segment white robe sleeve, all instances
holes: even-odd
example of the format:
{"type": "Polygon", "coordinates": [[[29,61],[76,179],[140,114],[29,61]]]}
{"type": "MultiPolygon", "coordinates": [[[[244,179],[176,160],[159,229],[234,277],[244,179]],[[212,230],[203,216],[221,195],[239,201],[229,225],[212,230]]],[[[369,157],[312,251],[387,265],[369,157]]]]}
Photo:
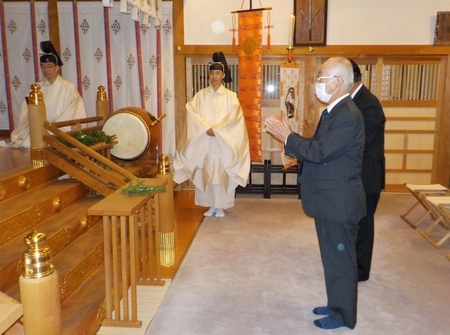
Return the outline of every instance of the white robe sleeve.
{"type": "MultiPolygon", "coordinates": [[[[83,100],[81,96],[73,83],[58,76],[54,83],[50,85],[49,83],[44,80],[39,83],[41,85],[41,89],[44,99],[44,103],[46,107],[46,117],[49,122],[56,122],[63,121],[86,118],[87,116],[83,100]]],[[[21,107],[19,122],[18,127],[11,132],[11,145],[14,147],[19,147],[30,148],[30,134],[28,115],[28,107],[25,101],[24,101],[21,107]]],[[[60,128],[65,131],[70,130],[70,127],[60,128]]]]}
{"type": "Polygon", "coordinates": [[[208,152],[211,141],[217,141],[219,147],[221,160],[225,172],[228,177],[223,179],[222,183],[226,191],[230,192],[237,184],[245,186],[247,182],[250,166],[249,141],[242,109],[234,92],[223,89],[220,98],[206,102],[207,90],[202,90],[186,105],[187,111],[187,132],[186,141],[180,145],[174,160],[174,181],[180,183],[190,179],[200,190],[205,190],[209,174],[203,167],[205,158],[208,152]],[[211,128],[216,137],[207,136],[206,131],[211,128]],[[213,107],[218,107],[215,111],[213,107]],[[201,116],[202,112],[206,115],[201,116]]]}

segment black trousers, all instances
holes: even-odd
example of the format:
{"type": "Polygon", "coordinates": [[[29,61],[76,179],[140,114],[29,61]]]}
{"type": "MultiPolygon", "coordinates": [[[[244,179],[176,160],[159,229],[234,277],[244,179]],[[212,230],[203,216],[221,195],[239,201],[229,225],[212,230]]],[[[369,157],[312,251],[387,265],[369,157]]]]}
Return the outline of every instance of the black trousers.
{"type": "Polygon", "coordinates": [[[373,250],[374,238],[374,216],[380,196],[380,192],[375,194],[366,194],[367,215],[359,222],[359,226],[356,245],[356,250],[358,269],[358,281],[364,281],[369,279],[370,273],[373,250]]]}
{"type": "Polygon", "coordinates": [[[332,311],[329,317],[333,320],[346,326],[352,329],[355,327],[357,314],[357,291],[358,287],[357,274],[357,267],[355,246],[358,228],[358,222],[344,222],[315,219],[315,223],[324,271],[327,296],[327,305],[332,311]]]}

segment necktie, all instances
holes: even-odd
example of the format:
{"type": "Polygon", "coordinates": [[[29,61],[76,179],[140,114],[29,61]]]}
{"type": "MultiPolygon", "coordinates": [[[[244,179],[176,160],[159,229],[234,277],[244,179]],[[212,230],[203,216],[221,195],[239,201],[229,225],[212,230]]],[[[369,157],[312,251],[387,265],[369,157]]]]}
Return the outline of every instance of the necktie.
{"type": "Polygon", "coordinates": [[[321,124],[325,119],[327,117],[328,113],[327,109],[326,109],[322,112],[320,122],[321,124]]]}

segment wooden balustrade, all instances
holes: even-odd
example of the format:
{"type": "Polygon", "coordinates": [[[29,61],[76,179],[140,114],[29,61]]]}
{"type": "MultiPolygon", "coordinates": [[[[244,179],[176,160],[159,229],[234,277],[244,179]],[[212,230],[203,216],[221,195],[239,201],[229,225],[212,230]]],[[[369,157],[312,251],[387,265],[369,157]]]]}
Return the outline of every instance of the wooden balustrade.
{"type": "MultiPolygon", "coordinates": [[[[102,323],[103,326],[125,327],[141,327],[141,322],[137,318],[137,285],[164,285],[161,275],[159,235],[161,216],[159,193],[151,193],[147,195],[131,195],[122,193],[124,186],[93,206],[88,211],[89,215],[103,216],[104,241],[105,281],[105,318],[102,323]]],[[[155,178],[140,179],[146,186],[166,186],[168,182],[167,177],[161,175],[155,178]]]]}
{"type": "Polygon", "coordinates": [[[54,135],[44,135],[43,137],[48,146],[44,150],[45,159],[49,162],[82,182],[97,192],[105,196],[109,195],[116,189],[122,186],[127,182],[137,178],[134,174],[116,164],[109,159],[109,150],[116,142],[108,144],[98,144],[90,147],[85,145],[71,136],[70,132],[66,133],[58,128],[62,126],[67,126],[71,122],[90,121],[95,118],[67,121],[56,124],[45,122],[43,126],[54,135]],[[61,139],[71,144],[73,148],[69,147],[60,141],[61,139]]]}

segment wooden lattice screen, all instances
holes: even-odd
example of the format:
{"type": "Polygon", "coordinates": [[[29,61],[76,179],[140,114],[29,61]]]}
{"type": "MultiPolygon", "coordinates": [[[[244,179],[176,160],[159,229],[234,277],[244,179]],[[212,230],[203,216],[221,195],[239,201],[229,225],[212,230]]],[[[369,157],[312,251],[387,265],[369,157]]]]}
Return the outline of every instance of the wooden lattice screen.
{"type": "MultiPolygon", "coordinates": [[[[405,182],[412,183],[430,183],[433,178],[433,165],[436,152],[436,143],[437,121],[439,113],[437,100],[444,87],[439,87],[439,78],[441,74],[442,68],[440,59],[432,58],[415,61],[405,57],[405,59],[374,58],[366,60],[366,64],[360,63],[362,82],[381,100],[387,119],[385,136],[386,174],[387,184],[396,189],[405,182]]],[[[262,96],[262,117],[269,115],[279,115],[280,77],[280,63],[283,59],[263,59],[262,96]]],[[[208,85],[208,58],[187,58],[187,99],[191,98],[198,90],[208,85]]],[[[271,159],[273,164],[280,164],[277,160],[280,145],[266,134],[263,138],[263,159],[271,159]]],[[[227,61],[231,71],[233,82],[226,87],[238,93],[238,72],[237,59],[228,57],[227,61]]],[[[317,113],[322,106],[317,103],[317,110],[305,111],[305,117],[310,113],[317,113]]],[[[305,87],[314,87],[309,83],[304,83],[305,87]]],[[[304,78],[311,78],[303,74],[304,78]]]]}

